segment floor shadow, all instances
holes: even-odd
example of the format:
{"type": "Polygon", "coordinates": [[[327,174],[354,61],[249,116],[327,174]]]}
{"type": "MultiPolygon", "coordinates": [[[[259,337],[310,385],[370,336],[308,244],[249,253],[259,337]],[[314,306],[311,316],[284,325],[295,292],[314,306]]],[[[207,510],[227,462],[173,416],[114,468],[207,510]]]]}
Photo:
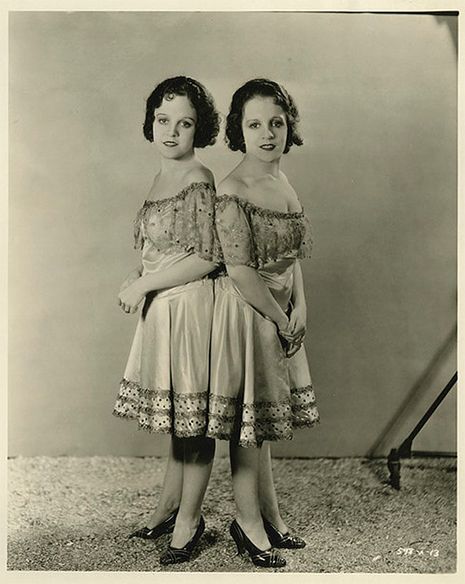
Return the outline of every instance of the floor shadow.
{"type": "Polygon", "coordinates": [[[366,458],[361,461],[361,465],[368,470],[381,486],[390,486],[389,478],[389,474],[385,458],[380,458],[366,458]]]}

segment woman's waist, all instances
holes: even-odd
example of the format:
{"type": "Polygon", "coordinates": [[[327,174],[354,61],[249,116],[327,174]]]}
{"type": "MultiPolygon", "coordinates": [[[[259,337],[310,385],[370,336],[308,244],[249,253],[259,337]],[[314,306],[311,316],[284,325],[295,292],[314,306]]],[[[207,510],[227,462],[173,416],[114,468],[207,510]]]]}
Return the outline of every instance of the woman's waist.
{"type": "Polygon", "coordinates": [[[204,288],[202,289],[208,290],[213,288],[213,282],[209,277],[205,277],[200,279],[196,280],[183,284],[162,289],[155,291],[151,292],[146,296],[152,296],[156,299],[166,298],[176,296],[180,294],[189,293],[204,288]]]}
{"type": "Polygon", "coordinates": [[[176,249],[164,250],[155,249],[153,246],[148,246],[146,245],[143,250],[141,259],[145,274],[146,273],[152,273],[160,271],[170,267],[192,254],[183,250],[176,249]]]}
{"type": "MultiPolygon", "coordinates": [[[[263,278],[261,273],[257,270],[264,283],[283,310],[287,310],[288,307],[291,300],[292,292],[292,277],[286,283],[286,285],[278,285],[278,283],[269,279],[263,278]]],[[[221,291],[232,294],[247,302],[239,287],[231,277],[227,275],[221,275],[214,280],[215,286],[215,290],[221,291]]]]}

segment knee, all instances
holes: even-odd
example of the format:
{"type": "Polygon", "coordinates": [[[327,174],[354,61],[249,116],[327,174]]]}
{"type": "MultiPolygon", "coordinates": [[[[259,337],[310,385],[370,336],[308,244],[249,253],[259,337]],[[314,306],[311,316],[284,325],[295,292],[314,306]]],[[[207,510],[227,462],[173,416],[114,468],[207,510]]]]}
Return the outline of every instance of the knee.
{"type": "Polygon", "coordinates": [[[212,462],[215,452],[215,440],[210,438],[202,437],[190,438],[185,439],[184,456],[186,462],[198,464],[208,464],[212,462]]]}

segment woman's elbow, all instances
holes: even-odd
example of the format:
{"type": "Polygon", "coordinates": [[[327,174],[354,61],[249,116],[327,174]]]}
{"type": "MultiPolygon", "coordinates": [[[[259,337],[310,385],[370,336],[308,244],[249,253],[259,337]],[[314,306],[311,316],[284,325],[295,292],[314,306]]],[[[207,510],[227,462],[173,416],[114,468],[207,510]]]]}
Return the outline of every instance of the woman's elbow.
{"type": "Polygon", "coordinates": [[[218,265],[213,261],[206,260],[202,260],[201,269],[201,270],[205,275],[210,273],[217,269],[218,265]]]}

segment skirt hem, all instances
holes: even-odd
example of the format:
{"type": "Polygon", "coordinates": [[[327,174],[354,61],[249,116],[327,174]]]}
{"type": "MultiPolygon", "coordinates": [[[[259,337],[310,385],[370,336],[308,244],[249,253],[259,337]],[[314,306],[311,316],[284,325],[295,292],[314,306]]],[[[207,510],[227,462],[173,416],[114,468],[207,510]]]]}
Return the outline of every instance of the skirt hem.
{"type": "Polygon", "coordinates": [[[233,440],[241,447],[256,447],[265,441],[291,440],[296,429],[311,427],[320,422],[320,418],[311,384],[306,386],[291,389],[289,398],[285,400],[248,403],[238,398],[221,395],[211,395],[207,390],[180,394],[171,390],[144,388],[136,381],[122,379],[118,399],[113,410],[113,416],[136,421],[139,428],[148,432],[170,434],[180,438],[199,437],[203,436],[223,440],[233,440]]]}
{"type": "MultiPolygon", "coordinates": [[[[204,437],[219,440],[229,441],[236,439],[231,433],[223,432],[213,432],[211,431],[199,433],[179,433],[173,432],[172,428],[155,428],[139,421],[137,417],[133,416],[113,410],[112,414],[117,417],[129,421],[134,421],[138,422],[138,430],[142,430],[152,434],[156,433],[173,435],[178,438],[195,438],[204,437]]],[[[294,434],[293,432],[287,435],[266,435],[259,440],[250,440],[240,439],[236,442],[238,446],[248,448],[260,447],[264,441],[272,442],[293,440],[294,434]]],[[[320,419],[311,420],[295,425],[293,430],[297,430],[312,427],[320,423],[320,419]]]]}

